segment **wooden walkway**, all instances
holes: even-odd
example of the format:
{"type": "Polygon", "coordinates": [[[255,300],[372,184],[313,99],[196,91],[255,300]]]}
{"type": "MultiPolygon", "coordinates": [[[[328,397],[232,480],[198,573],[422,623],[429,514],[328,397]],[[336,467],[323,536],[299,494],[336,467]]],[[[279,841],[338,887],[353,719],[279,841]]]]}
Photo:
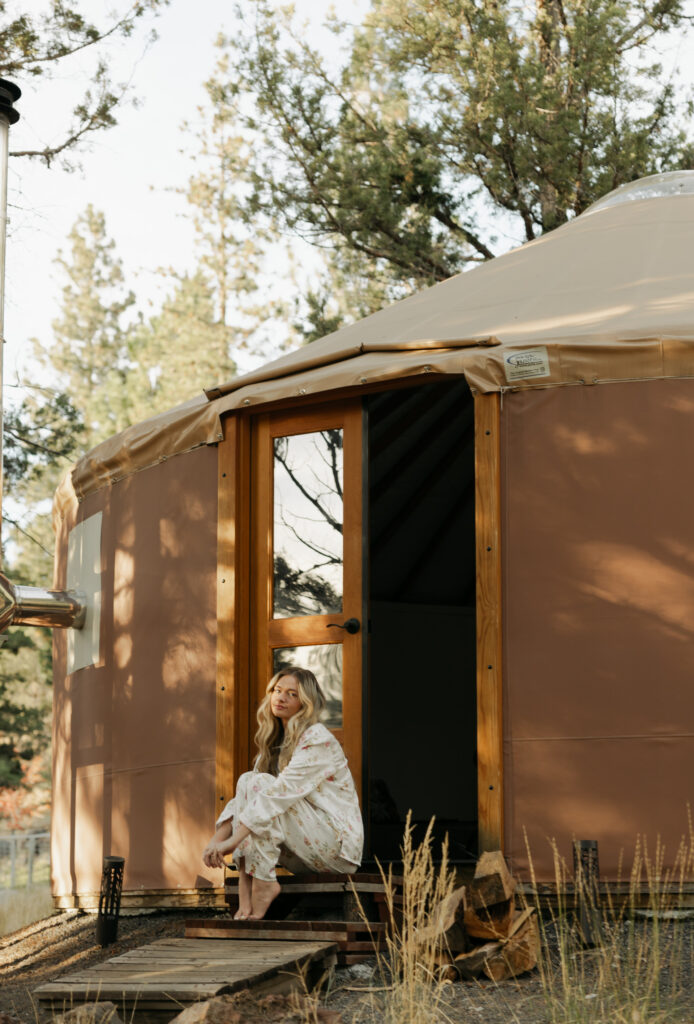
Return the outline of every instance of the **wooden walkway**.
{"type": "Polygon", "coordinates": [[[123,1019],[141,1024],[169,1021],[190,1003],[251,988],[260,994],[283,992],[302,987],[300,975],[305,972],[308,987],[335,963],[337,943],[324,941],[301,941],[245,940],[230,942],[220,939],[170,938],[156,941],[112,958],[100,964],[70,973],[35,990],[34,994],[41,1004],[54,1012],[61,1012],[83,1002],[113,1001],[123,1019]]]}

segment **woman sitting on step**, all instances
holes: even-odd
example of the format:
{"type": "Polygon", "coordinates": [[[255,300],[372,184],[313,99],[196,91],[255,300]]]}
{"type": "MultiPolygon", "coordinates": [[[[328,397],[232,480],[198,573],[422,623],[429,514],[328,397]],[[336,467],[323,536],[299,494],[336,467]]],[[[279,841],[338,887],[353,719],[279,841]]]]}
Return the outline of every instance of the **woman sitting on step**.
{"type": "Polygon", "coordinates": [[[235,795],[217,819],[217,832],[202,853],[207,867],[224,867],[224,856],[232,853],[239,872],[239,907],[235,919],[261,920],[280,891],[275,869],[278,863],[293,873],[314,872],[354,873],[362,859],[363,827],[355,786],[342,747],[329,730],[318,721],[326,700],[312,671],[289,666],[276,674],[270,681],[257,713],[259,727],[255,737],[258,753],[253,770],[239,777],[235,795]]]}

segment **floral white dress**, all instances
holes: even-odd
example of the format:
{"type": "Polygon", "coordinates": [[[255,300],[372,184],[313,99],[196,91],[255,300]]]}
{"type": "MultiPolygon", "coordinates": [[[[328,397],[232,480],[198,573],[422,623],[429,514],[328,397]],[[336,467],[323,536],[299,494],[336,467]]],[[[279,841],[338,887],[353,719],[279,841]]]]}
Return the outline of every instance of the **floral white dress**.
{"type": "Polygon", "coordinates": [[[319,723],[307,728],[302,735],[288,764],[277,776],[252,770],[239,777],[235,796],[226,806],[217,821],[217,826],[231,818],[247,826],[252,833],[233,852],[234,861],[244,859],[246,872],[262,880],[273,880],[278,863],[294,872],[311,871],[354,872],[360,863],[363,849],[363,827],[357,794],[346,758],[339,743],[326,727],[319,723]]]}

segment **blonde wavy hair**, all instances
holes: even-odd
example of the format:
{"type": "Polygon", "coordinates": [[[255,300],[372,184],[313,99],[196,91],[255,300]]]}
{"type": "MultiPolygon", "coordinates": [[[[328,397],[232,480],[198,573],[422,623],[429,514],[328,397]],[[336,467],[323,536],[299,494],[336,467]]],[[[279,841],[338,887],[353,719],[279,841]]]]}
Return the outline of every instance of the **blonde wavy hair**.
{"type": "Polygon", "coordinates": [[[257,771],[278,774],[289,762],[299,740],[305,729],[319,721],[320,716],[326,705],[325,697],[313,672],[297,666],[286,666],[272,677],[266,689],[266,694],[257,711],[258,728],[255,739],[258,755],[255,766],[257,771]],[[280,720],[273,715],[271,709],[271,695],[278,680],[288,676],[295,676],[301,706],[300,710],[288,720],[284,729],[280,720]]]}

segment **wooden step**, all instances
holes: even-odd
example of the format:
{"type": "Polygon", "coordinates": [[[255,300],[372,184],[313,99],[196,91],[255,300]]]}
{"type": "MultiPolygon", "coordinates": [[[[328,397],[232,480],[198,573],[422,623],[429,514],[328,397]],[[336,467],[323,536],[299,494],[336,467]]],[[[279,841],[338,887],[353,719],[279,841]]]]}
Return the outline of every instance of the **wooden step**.
{"type": "Polygon", "coordinates": [[[230,918],[204,918],[186,920],[185,933],[187,938],[206,939],[288,941],[306,942],[311,941],[336,942],[338,950],[338,963],[357,962],[353,959],[345,960],[346,956],[364,959],[374,955],[384,945],[387,932],[387,924],[380,922],[361,922],[338,920],[274,920],[264,919],[259,921],[237,920],[230,918]]]}
{"type": "MultiPolygon", "coordinates": [[[[352,892],[381,894],[386,892],[386,886],[382,877],[377,874],[356,873],[352,874],[322,873],[316,874],[277,875],[284,892],[295,894],[316,893],[347,893],[352,892]]],[[[225,891],[230,894],[238,895],[238,875],[230,872],[225,878],[225,891]]],[[[392,884],[396,892],[401,892],[403,879],[399,876],[393,876],[392,884]]]]}
{"type": "MultiPolygon", "coordinates": [[[[296,918],[303,920],[327,918],[360,922],[365,918],[369,921],[391,924],[387,896],[387,886],[381,874],[371,873],[357,873],[351,874],[325,873],[284,875],[277,871],[281,889],[272,906],[273,918],[277,920],[296,918]]],[[[232,916],[238,908],[238,874],[228,874],[225,880],[225,900],[232,916]]],[[[402,901],[402,877],[396,875],[389,881],[393,888],[393,904],[397,914],[402,901]]]]}

